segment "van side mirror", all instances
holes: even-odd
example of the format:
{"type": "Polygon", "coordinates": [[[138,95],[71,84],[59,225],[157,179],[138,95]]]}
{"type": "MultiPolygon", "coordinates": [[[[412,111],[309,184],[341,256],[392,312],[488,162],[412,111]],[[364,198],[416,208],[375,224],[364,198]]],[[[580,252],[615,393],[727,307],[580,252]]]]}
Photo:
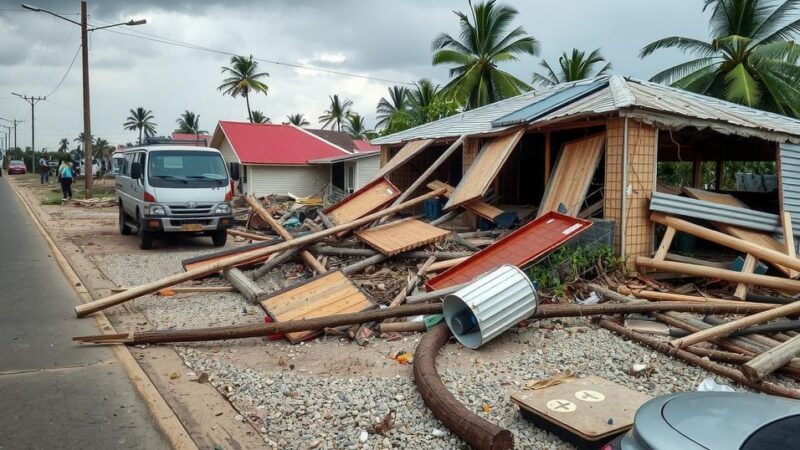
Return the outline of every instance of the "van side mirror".
{"type": "Polygon", "coordinates": [[[133,162],[131,165],[130,171],[130,175],[132,179],[138,180],[142,178],[142,171],[141,164],[138,162],[133,162]]]}
{"type": "Polygon", "coordinates": [[[236,162],[230,162],[229,164],[229,168],[230,176],[233,181],[238,181],[240,177],[240,164],[236,162]]]}

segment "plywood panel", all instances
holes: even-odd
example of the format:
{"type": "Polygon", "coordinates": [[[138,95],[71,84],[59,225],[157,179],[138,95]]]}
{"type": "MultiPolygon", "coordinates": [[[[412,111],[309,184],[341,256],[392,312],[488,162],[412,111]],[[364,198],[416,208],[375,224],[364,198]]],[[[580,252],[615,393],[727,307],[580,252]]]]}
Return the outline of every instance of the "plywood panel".
{"type": "Polygon", "coordinates": [[[357,238],[384,254],[390,256],[419,247],[440,240],[451,232],[415,219],[402,219],[397,221],[369,229],[356,232],[357,238]]]}
{"type": "Polygon", "coordinates": [[[423,150],[431,144],[434,140],[428,139],[416,140],[408,142],[405,146],[400,149],[397,154],[384,165],[380,169],[376,175],[376,177],[382,177],[398,167],[404,164],[414,157],[415,155],[423,150]]]}
{"type": "MultiPolygon", "coordinates": [[[[497,216],[501,215],[504,211],[490,204],[478,199],[476,199],[461,205],[463,208],[491,221],[493,221],[497,216]]],[[[443,188],[447,189],[444,195],[448,198],[452,195],[452,193],[455,188],[446,183],[437,180],[427,184],[427,187],[432,190],[437,190],[443,188]]]]}
{"type": "Polygon", "coordinates": [[[472,163],[445,206],[447,210],[483,196],[524,133],[524,129],[519,131],[487,140],[477,157],[472,163]]]}
{"type": "MultiPolygon", "coordinates": [[[[302,285],[279,291],[272,296],[262,301],[261,305],[274,321],[279,322],[307,319],[345,313],[364,311],[374,306],[363,292],[338,270],[312,279],[302,285]]],[[[321,331],[302,331],[304,332],[287,333],[286,338],[294,344],[317,335],[321,331]]]]}
{"type": "Polygon", "coordinates": [[[324,210],[327,216],[337,225],[348,223],[375,211],[391,202],[400,195],[400,191],[388,180],[382,177],[374,180],[338,203],[324,210]]]}
{"type": "MultiPolygon", "coordinates": [[[[730,235],[747,241],[782,253],[786,253],[786,248],[784,244],[767,233],[727,224],[716,222],[711,222],[715,227],[721,231],[730,235]]],[[[750,209],[745,204],[730,194],[716,193],[693,188],[683,187],[683,191],[689,196],[700,200],[742,208],[750,209]]],[[[793,278],[797,278],[800,274],[786,267],[772,264],[777,268],[786,274],[793,278]]]]}
{"type": "Polygon", "coordinates": [[[576,216],[582,206],[594,174],[601,157],[605,138],[605,133],[571,141],[565,144],[549,182],[538,211],[537,218],[550,211],[558,211],[560,203],[566,207],[565,215],[576,216]]]}

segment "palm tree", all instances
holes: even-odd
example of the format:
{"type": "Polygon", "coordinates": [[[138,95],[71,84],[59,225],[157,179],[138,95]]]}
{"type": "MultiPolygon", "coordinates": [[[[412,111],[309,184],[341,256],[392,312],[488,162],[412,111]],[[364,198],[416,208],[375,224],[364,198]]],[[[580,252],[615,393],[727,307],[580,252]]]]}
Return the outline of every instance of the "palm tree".
{"type": "Polygon", "coordinates": [[[287,123],[300,127],[307,126],[311,124],[305,119],[304,114],[299,113],[287,115],[287,123]]]}
{"type": "Polygon", "coordinates": [[[102,161],[102,167],[104,171],[109,165],[109,160],[113,149],[106,140],[99,137],[96,137],[92,145],[94,157],[100,161],[102,161]]]}
{"type": "Polygon", "coordinates": [[[330,125],[333,130],[335,125],[336,130],[341,131],[342,122],[346,120],[353,102],[349,100],[340,100],[338,94],[336,94],[329,96],[330,102],[329,109],[325,110],[323,114],[318,119],[323,123],[322,128],[330,125]]]}
{"type": "Polygon", "coordinates": [[[62,138],[59,142],[59,147],[57,151],[60,153],[63,153],[68,151],[69,139],[67,138],[62,138]]]}
{"type": "Polygon", "coordinates": [[[407,112],[407,95],[408,91],[406,87],[400,86],[393,86],[388,88],[389,92],[389,98],[382,97],[379,102],[376,109],[378,122],[376,124],[376,128],[383,128],[386,130],[393,130],[401,126],[408,121],[407,112]]]}
{"type": "Polygon", "coordinates": [[[178,127],[175,131],[179,133],[190,134],[202,134],[206,132],[204,130],[200,130],[199,125],[199,118],[200,116],[188,110],[180,115],[178,119],[176,119],[176,123],[178,127]]]}
{"type": "Polygon", "coordinates": [[[652,77],[651,81],[670,84],[675,87],[786,115],[800,116],[800,68],[797,63],[800,55],[800,47],[794,41],[800,30],[800,20],[796,19],[799,1],[795,0],[786,0],[779,3],[765,0],[705,0],[704,10],[711,9],[709,42],[698,39],[675,36],[664,38],[648,44],[640,52],[641,59],[663,48],[675,48],[694,55],[695,58],[660,72],[652,77]]]}
{"type": "Polygon", "coordinates": [[[539,51],[539,43],[525,32],[521,26],[505,33],[517,13],[514,8],[504,5],[497,5],[495,0],[473,5],[470,0],[471,17],[459,11],[454,13],[459,17],[460,31],[458,40],[445,32],[432,41],[432,48],[435,52],[432,61],[433,65],[447,64],[455,66],[450,68],[449,73],[452,79],[444,89],[451,96],[461,102],[468,109],[492,103],[499,100],[513,96],[530,89],[526,83],[498,68],[498,63],[518,60],[516,55],[523,54],[537,55],[539,51]]]}
{"type": "Polygon", "coordinates": [[[264,115],[261,111],[257,110],[253,110],[251,114],[251,123],[264,124],[271,123],[271,122],[270,118],[264,115]]]}
{"type": "Polygon", "coordinates": [[[142,143],[142,136],[143,134],[148,137],[153,136],[157,133],[155,129],[156,125],[152,120],[154,117],[151,110],[147,110],[140,106],[135,109],[131,109],[126,121],[123,125],[125,130],[134,131],[138,130],[139,134],[138,143],[140,146],[142,143]]]}
{"type": "Polygon", "coordinates": [[[357,113],[351,113],[347,115],[346,122],[344,126],[344,131],[349,134],[352,139],[368,139],[368,136],[371,132],[371,130],[367,129],[365,119],[357,113]]]}
{"type": "Polygon", "coordinates": [[[543,60],[539,64],[547,70],[544,74],[536,73],[533,74],[533,84],[542,87],[554,86],[563,83],[581,80],[607,74],[612,68],[611,63],[607,62],[600,53],[600,49],[596,49],[590,52],[587,57],[586,52],[573,48],[570,56],[564,51],[558,61],[559,66],[558,71],[554,70],[549,63],[543,60]],[[596,66],[605,63],[599,70],[596,70],[596,66]]]}
{"type": "Polygon", "coordinates": [[[223,91],[223,95],[229,95],[234,98],[241,95],[245,98],[249,117],[251,122],[253,122],[249,99],[249,95],[251,92],[267,94],[268,86],[260,80],[269,76],[267,72],[257,72],[258,64],[251,55],[246,58],[242,56],[235,56],[230,59],[231,67],[222,67],[222,73],[231,75],[224,79],[218,90],[223,91]]]}
{"type": "Polygon", "coordinates": [[[74,140],[73,138],[73,142],[77,142],[78,144],[75,150],[76,156],[76,158],[81,159],[83,158],[83,153],[82,148],[85,141],[84,140],[84,132],[80,132],[78,136],[74,140]]]}

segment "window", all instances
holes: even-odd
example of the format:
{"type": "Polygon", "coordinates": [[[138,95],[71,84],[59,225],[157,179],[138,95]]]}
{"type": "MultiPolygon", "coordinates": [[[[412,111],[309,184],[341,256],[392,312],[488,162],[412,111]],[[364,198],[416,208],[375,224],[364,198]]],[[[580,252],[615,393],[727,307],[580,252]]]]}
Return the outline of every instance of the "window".
{"type": "Polygon", "coordinates": [[[130,176],[130,170],[131,164],[133,161],[134,154],[126,154],[124,158],[123,170],[122,172],[124,176],[130,176]]]}
{"type": "Polygon", "coordinates": [[[247,176],[248,172],[248,166],[240,166],[240,174],[242,182],[242,183],[247,184],[248,182],[247,176]]]}
{"type": "MultiPolygon", "coordinates": [[[[147,175],[150,185],[156,187],[213,187],[226,185],[228,181],[228,176],[224,161],[218,153],[207,151],[190,151],[181,150],[177,151],[152,151],[147,162],[147,175]]],[[[144,155],[140,161],[144,164],[144,155]]]]}
{"type": "Polygon", "coordinates": [[[355,180],[356,176],[355,165],[354,163],[346,163],[346,192],[350,193],[354,192],[355,188],[355,180]]]}

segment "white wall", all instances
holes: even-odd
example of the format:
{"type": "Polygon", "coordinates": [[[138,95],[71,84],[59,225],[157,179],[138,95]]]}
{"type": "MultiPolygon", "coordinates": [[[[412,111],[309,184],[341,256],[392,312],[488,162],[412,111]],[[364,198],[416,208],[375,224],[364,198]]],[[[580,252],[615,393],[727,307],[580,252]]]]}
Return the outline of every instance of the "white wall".
{"type": "Polygon", "coordinates": [[[317,195],[330,180],[330,172],[329,167],[325,165],[303,166],[269,166],[249,165],[248,182],[246,186],[247,192],[256,196],[262,196],[272,194],[285,194],[290,192],[297,196],[317,195]]]}
{"type": "Polygon", "coordinates": [[[375,176],[379,169],[380,163],[380,152],[375,152],[375,155],[363,158],[357,159],[356,174],[356,190],[370,182],[375,176]]]}
{"type": "Polygon", "coordinates": [[[218,149],[222,155],[226,163],[235,162],[240,162],[227,139],[223,138],[218,149]]]}

